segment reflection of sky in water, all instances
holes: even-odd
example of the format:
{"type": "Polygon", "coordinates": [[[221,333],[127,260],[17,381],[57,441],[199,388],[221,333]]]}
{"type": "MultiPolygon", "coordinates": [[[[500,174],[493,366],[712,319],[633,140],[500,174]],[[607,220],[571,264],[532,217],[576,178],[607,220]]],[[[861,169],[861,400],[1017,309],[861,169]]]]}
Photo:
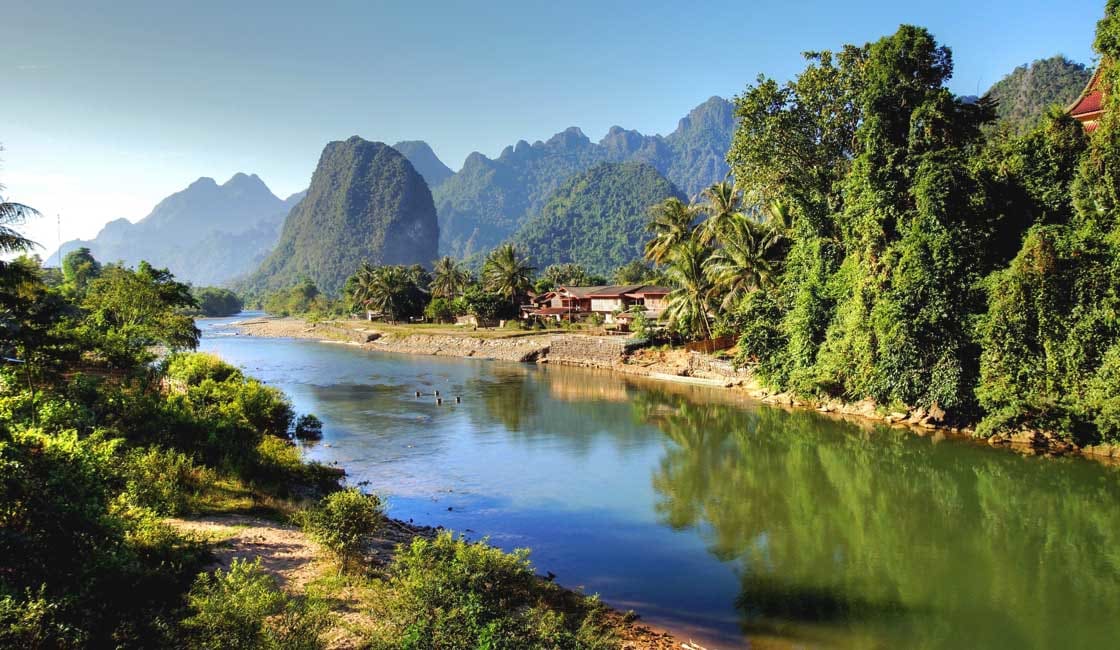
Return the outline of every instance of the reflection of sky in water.
{"type": "Polygon", "coordinates": [[[311,458],[345,466],[351,479],[388,496],[393,516],[443,526],[510,548],[528,546],[540,571],[554,571],[565,586],[582,586],[613,604],[724,647],[741,646],[743,628],[756,640],[793,640],[795,647],[1052,647],[1098,647],[1108,638],[1103,622],[1120,615],[1120,515],[1110,509],[1120,497],[1115,472],[1086,462],[1026,459],[959,441],[934,442],[895,430],[854,426],[803,412],[724,404],[729,394],[701,388],[659,386],[583,370],[464,359],[371,353],[344,345],[207,335],[202,345],[289,394],[298,412],[315,412],[324,422],[324,440],[307,449],[311,458]]]}

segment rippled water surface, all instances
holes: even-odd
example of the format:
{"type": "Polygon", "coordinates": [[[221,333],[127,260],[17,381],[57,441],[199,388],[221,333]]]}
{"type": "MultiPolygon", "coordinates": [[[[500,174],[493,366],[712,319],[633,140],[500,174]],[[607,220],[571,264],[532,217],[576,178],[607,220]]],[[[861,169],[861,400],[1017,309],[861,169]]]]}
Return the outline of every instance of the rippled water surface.
{"type": "Polygon", "coordinates": [[[298,412],[315,412],[324,421],[324,440],[308,450],[312,458],[345,466],[352,480],[388,496],[393,516],[454,529],[506,548],[529,546],[539,571],[553,571],[560,583],[600,594],[609,603],[718,647],[957,648],[1117,648],[1115,626],[1120,617],[1120,479],[1117,470],[1084,460],[1028,458],[959,441],[840,421],[809,412],[790,412],[734,399],[724,391],[650,383],[593,371],[497,362],[365,352],[351,346],[226,335],[212,328],[225,320],[203,320],[203,350],[212,351],[289,394],[298,412]]]}

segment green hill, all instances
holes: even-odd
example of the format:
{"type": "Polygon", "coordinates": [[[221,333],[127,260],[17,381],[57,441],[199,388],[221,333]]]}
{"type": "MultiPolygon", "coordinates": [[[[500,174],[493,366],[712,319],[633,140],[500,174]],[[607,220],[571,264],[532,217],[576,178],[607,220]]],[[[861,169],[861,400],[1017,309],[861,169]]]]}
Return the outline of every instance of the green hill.
{"type": "Polygon", "coordinates": [[[724,159],[735,127],[734,105],[725,99],[713,96],[679,121],[677,129],[667,136],[650,136],[615,126],[597,144],[573,126],[544,142],[529,143],[523,140],[507,148],[494,160],[476,152],[468,156],[461,170],[433,189],[441,227],[441,253],[465,258],[486,252],[511,236],[526,219],[540,210],[549,196],[572,176],[600,163],[633,161],[647,163],[690,196],[726,176],[728,168],[724,159]]]}
{"type": "Polygon", "coordinates": [[[1061,55],[1057,55],[1046,59],[1037,60],[1030,64],[1017,67],[988,90],[987,96],[997,101],[997,116],[999,121],[1010,126],[1014,131],[1022,131],[1035,124],[1049,106],[1054,104],[1065,106],[1075,100],[1088,82],[1092,74],[1092,70],[1061,55]]]}
{"type": "Polygon", "coordinates": [[[570,178],[549,198],[541,210],[529,218],[511,240],[528,253],[534,266],[541,268],[560,263],[578,263],[594,273],[609,275],[618,267],[641,256],[648,234],[645,229],[649,219],[649,207],[669,197],[684,198],[680,191],[651,165],[633,162],[620,163],[602,163],[570,178]]]}
{"type": "Polygon", "coordinates": [[[252,291],[270,291],[291,286],[302,278],[309,278],[323,291],[335,294],[363,260],[378,264],[428,264],[436,258],[439,229],[430,191],[423,178],[402,154],[385,144],[367,141],[355,136],[347,140],[328,143],[323,152],[306,195],[285,220],[278,244],[256,272],[243,283],[243,288],[252,291]]]}

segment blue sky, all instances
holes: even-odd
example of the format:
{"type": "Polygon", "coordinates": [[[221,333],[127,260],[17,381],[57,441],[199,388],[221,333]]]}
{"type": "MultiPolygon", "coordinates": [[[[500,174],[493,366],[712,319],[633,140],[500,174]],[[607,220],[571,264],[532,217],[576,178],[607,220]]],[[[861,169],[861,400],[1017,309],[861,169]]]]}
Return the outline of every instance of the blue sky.
{"type": "Polygon", "coordinates": [[[69,2],[0,0],[5,32],[0,42],[0,145],[0,177],[7,198],[33,204],[49,216],[27,230],[51,250],[57,241],[55,215],[60,215],[63,239],[93,236],[108,219],[144,217],[156,201],[203,175],[222,182],[237,171],[256,173],[281,197],[306,187],[324,143],[356,134],[374,140],[424,139],[455,170],[472,150],[492,156],[519,139],[539,140],[574,124],[596,141],[614,124],[648,133],[668,133],[690,108],[712,95],[734,96],[760,73],[786,80],[802,67],[800,52],[874,40],[905,22],[926,26],[955,52],[956,72],[951,87],[961,95],[983,90],[1017,65],[1058,53],[1091,64],[1094,25],[1103,12],[1103,0],[1016,0],[724,2],[348,2],[69,2]]]}

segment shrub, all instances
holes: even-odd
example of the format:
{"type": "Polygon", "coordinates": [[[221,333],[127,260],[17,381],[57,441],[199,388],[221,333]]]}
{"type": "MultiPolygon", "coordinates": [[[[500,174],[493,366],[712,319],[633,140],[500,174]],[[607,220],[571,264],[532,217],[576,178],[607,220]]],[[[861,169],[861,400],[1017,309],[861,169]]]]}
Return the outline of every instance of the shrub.
{"type": "Polygon", "coordinates": [[[182,623],[193,648],[219,650],[267,648],[308,650],[323,647],[318,637],[326,622],[321,610],[286,596],[278,587],[275,580],[261,569],[259,558],[251,563],[242,559],[234,559],[227,572],[220,569],[211,574],[201,574],[189,592],[188,601],[194,613],[182,623]]]}
{"type": "Polygon", "coordinates": [[[426,319],[434,323],[450,323],[455,321],[457,315],[453,301],[446,298],[437,297],[432,299],[428,304],[424,311],[424,315],[426,319]]]}
{"type": "Polygon", "coordinates": [[[44,597],[45,589],[41,588],[36,594],[28,590],[23,598],[7,595],[0,598],[0,647],[9,648],[79,648],[84,647],[83,635],[76,629],[65,623],[61,605],[44,597]]]}
{"type": "Polygon", "coordinates": [[[536,578],[526,550],[521,549],[508,554],[482,543],[471,543],[445,532],[433,540],[418,538],[398,553],[390,569],[391,600],[390,613],[404,648],[525,648],[536,647],[561,648],[614,648],[617,644],[611,632],[602,622],[603,609],[597,600],[571,593],[536,578]]]}
{"type": "Polygon", "coordinates": [[[355,488],[347,488],[324,497],[316,507],[306,512],[303,517],[303,526],[309,535],[338,557],[344,568],[350,567],[363,556],[369,538],[381,525],[384,517],[383,504],[378,496],[365,494],[355,488]]]}
{"type": "Polygon", "coordinates": [[[125,486],[125,497],[133,505],[150,509],[161,515],[178,515],[188,510],[190,497],[200,485],[213,481],[213,472],[195,464],[191,457],[181,452],[153,447],[133,450],[126,455],[124,464],[125,486]]]}
{"type": "Polygon", "coordinates": [[[304,414],[297,419],[294,429],[294,434],[296,438],[303,440],[318,440],[322,438],[322,423],[320,419],[313,414],[304,414]]]}

